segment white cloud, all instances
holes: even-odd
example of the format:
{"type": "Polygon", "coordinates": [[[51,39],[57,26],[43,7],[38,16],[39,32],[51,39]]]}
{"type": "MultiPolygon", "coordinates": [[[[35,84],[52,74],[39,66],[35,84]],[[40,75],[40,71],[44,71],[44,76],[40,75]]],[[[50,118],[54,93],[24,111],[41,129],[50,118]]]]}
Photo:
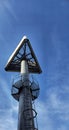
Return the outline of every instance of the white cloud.
{"type": "Polygon", "coordinates": [[[10,93],[11,89],[10,91],[9,86],[6,80],[0,75],[0,82],[1,92],[2,90],[4,91],[0,94],[4,95],[1,97],[0,104],[1,104],[0,109],[0,129],[3,130],[9,130],[7,129],[13,130],[11,129],[16,130],[17,130],[17,119],[13,117],[14,112],[16,116],[18,112],[18,105],[15,101],[15,104],[13,100],[12,102],[12,98],[10,93]],[[8,105],[7,107],[8,104],[9,102],[10,106],[10,108],[8,105]],[[5,104],[6,104],[7,108],[6,106],[5,108],[5,104]],[[3,104],[3,109],[2,107],[3,104]]]}
{"type": "Polygon", "coordinates": [[[8,95],[8,99],[11,100],[10,92],[11,90],[10,91],[9,86],[8,82],[4,79],[5,78],[0,75],[0,84],[1,88],[6,95],[7,97],[8,95]]]}
{"type": "Polygon", "coordinates": [[[46,103],[39,101],[37,102],[36,103],[36,110],[38,114],[38,126],[40,127],[37,127],[41,130],[47,130],[45,129],[49,130],[53,130],[52,120],[49,116],[49,112],[46,106],[46,103]]]}
{"type": "Polygon", "coordinates": [[[1,116],[0,121],[0,128],[1,130],[5,130],[10,129],[10,130],[14,129],[12,130],[17,130],[17,119],[12,116],[14,112],[15,113],[17,114],[17,105],[15,104],[14,108],[12,105],[12,108],[6,110],[5,108],[4,110],[0,109],[0,118],[1,116]]]}
{"type": "Polygon", "coordinates": [[[5,7],[13,17],[17,22],[17,17],[14,10],[11,2],[7,1],[4,2],[5,7]]]}
{"type": "Polygon", "coordinates": [[[38,113],[38,125],[40,130],[43,130],[41,129],[46,130],[46,129],[49,130],[56,130],[54,129],[61,130],[68,130],[67,123],[68,125],[69,119],[69,105],[68,100],[67,102],[64,96],[66,96],[66,92],[68,95],[69,91],[67,91],[68,90],[68,86],[67,89],[65,89],[66,91],[64,91],[63,86],[62,90],[59,90],[59,86],[58,88],[50,88],[50,89],[46,91],[46,102],[44,98],[44,101],[39,101],[35,103],[36,105],[36,110],[38,113]],[[58,125],[57,125],[57,121],[61,123],[58,123],[58,125]]]}
{"type": "Polygon", "coordinates": [[[11,16],[12,15],[15,20],[17,20],[17,17],[13,8],[12,3],[12,2],[8,0],[4,1],[6,0],[0,2],[0,11],[1,17],[3,13],[7,13],[8,10],[11,16]]]}
{"type": "Polygon", "coordinates": [[[56,119],[58,118],[60,120],[65,122],[69,122],[69,105],[68,101],[64,100],[65,99],[64,96],[66,97],[66,92],[68,91],[63,91],[65,92],[64,95],[62,95],[63,93],[62,89],[60,94],[59,87],[58,89],[54,88],[53,90],[51,87],[50,91],[48,91],[47,99],[46,103],[47,109],[49,112],[49,113],[53,115],[53,118],[55,114],[57,114],[56,119]]]}

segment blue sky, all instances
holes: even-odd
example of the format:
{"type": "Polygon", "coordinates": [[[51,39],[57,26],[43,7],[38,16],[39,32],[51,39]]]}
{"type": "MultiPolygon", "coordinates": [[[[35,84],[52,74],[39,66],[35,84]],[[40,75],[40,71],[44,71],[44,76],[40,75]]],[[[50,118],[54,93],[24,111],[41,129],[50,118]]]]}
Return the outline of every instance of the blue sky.
{"type": "Polygon", "coordinates": [[[43,72],[41,75],[36,75],[36,77],[40,85],[40,95],[36,102],[35,101],[36,107],[36,109],[38,113],[38,122],[39,130],[69,130],[69,1],[67,0],[42,0],[38,1],[26,0],[16,0],[18,1],[10,0],[0,0],[0,58],[0,110],[0,128],[1,130],[5,130],[9,129],[12,130],[17,130],[18,105],[18,103],[11,95],[11,89],[12,77],[16,75],[15,74],[10,72],[5,72],[4,67],[9,57],[23,36],[25,35],[28,37],[35,52],[43,72]]]}

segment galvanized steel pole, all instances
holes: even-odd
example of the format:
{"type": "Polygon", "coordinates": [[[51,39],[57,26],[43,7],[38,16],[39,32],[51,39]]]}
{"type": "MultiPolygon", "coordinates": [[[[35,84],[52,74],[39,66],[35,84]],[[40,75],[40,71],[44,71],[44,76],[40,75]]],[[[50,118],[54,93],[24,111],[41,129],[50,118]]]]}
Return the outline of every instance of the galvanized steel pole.
{"type": "Polygon", "coordinates": [[[24,60],[21,62],[21,75],[23,84],[23,88],[22,86],[19,99],[19,110],[18,125],[18,130],[34,130],[34,121],[33,116],[32,105],[32,101],[31,92],[29,86],[29,75],[27,62],[24,60]]]}

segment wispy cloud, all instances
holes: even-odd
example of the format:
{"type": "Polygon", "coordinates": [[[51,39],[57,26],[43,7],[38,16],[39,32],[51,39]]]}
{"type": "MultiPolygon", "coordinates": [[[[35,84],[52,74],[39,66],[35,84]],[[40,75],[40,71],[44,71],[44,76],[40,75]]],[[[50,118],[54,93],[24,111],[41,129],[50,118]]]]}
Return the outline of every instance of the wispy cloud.
{"type": "Polygon", "coordinates": [[[52,121],[52,120],[49,116],[49,112],[46,106],[46,103],[42,102],[43,101],[38,101],[36,104],[36,110],[38,113],[38,126],[40,127],[37,127],[41,130],[44,129],[42,130],[47,130],[45,129],[49,130],[53,130],[52,121]]]}
{"type": "Polygon", "coordinates": [[[8,0],[4,1],[6,0],[0,2],[0,13],[1,15],[0,16],[2,16],[2,14],[7,14],[8,11],[8,15],[9,14],[13,17],[15,21],[17,21],[17,17],[13,8],[13,6],[12,2],[11,2],[8,0]]]}
{"type": "Polygon", "coordinates": [[[10,95],[10,91],[8,83],[5,78],[0,75],[0,84],[1,88],[6,95],[6,97],[7,95],[10,100],[11,100],[10,95]]]}
{"type": "Polygon", "coordinates": [[[68,88],[65,92],[63,88],[63,90],[59,90],[59,86],[58,88],[51,88],[46,91],[46,99],[43,100],[45,101],[41,101],[39,100],[36,104],[36,109],[38,113],[38,119],[39,129],[42,130],[42,129],[44,130],[48,129],[46,130],[55,130],[55,128],[58,130],[68,130],[68,127],[67,127],[69,120],[69,104],[67,100],[65,98],[66,94],[69,94],[69,92],[68,90],[67,92],[68,88]],[[58,124],[57,126],[57,122],[59,122],[58,124]]]}
{"type": "Polygon", "coordinates": [[[15,101],[14,103],[14,99],[12,102],[12,98],[10,94],[10,89],[9,89],[7,81],[1,76],[0,77],[0,84],[2,96],[1,95],[0,93],[0,98],[1,96],[0,105],[0,129],[3,130],[7,130],[8,129],[13,130],[11,129],[16,130],[17,128],[17,118],[13,116],[15,112],[15,115],[17,115],[18,109],[18,105],[15,101]]]}
{"type": "Polygon", "coordinates": [[[11,2],[7,1],[5,1],[4,4],[6,11],[9,11],[7,12],[11,14],[9,15],[13,15],[12,16],[16,22],[18,20],[14,10],[11,2]]]}
{"type": "Polygon", "coordinates": [[[16,118],[14,118],[13,114],[16,114],[17,116],[18,109],[17,105],[18,106],[15,102],[15,106],[10,107],[12,108],[5,109],[7,108],[3,109],[0,109],[0,128],[1,130],[5,130],[9,129],[11,130],[14,129],[12,130],[17,130],[17,124],[18,118],[14,117],[16,118]]]}
{"type": "MultiPolygon", "coordinates": [[[[0,128],[1,130],[7,130],[7,129],[10,129],[11,130],[13,129],[13,130],[16,130],[17,129],[17,119],[14,118],[12,115],[14,111],[15,112],[14,109],[11,108],[11,109],[7,109],[7,110],[0,110],[0,128]],[[3,113],[4,113],[4,114],[3,113]],[[3,115],[2,114],[3,114],[3,115]]],[[[17,110],[17,107],[16,107],[16,110],[17,110]]]]}

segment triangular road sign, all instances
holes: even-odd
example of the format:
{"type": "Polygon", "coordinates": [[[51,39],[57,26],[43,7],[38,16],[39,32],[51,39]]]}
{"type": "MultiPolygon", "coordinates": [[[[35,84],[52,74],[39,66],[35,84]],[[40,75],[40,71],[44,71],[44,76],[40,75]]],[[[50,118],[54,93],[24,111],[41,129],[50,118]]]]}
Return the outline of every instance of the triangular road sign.
{"type": "Polygon", "coordinates": [[[24,60],[26,60],[28,64],[28,68],[30,73],[41,73],[42,71],[39,64],[37,59],[35,55],[31,45],[29,39],[28,40],[26,36],[24,36],[14,51],[10,57],[5,67],[6,72],[7,71],[20,72],[21,65],[21,61],[24,60]]]}

